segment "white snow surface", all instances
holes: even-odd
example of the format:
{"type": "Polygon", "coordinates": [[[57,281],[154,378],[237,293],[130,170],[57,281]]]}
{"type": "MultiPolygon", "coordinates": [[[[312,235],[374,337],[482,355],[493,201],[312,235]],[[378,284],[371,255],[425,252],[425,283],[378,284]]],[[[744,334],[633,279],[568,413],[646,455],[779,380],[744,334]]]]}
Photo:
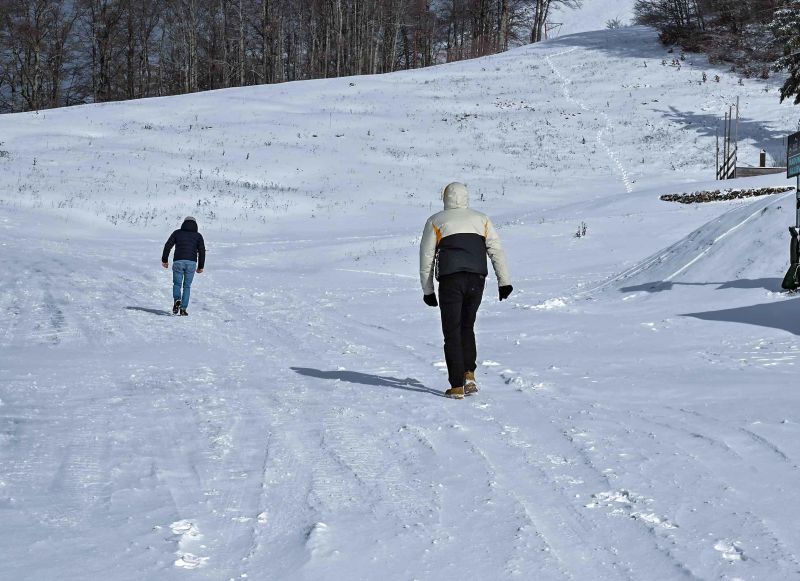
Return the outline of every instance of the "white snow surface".
{"type": "MultiPolygon", "coordinates": [[[[650,29],[636,27],[568,36],[497,56],[412,72],[241,89],[0,117],[0,221],[0,580],[283,579],[783,580],[800,578],[800,392],[795,388],[800,334],[797,300],[778,292],[788,260],[786,227],[794,222],[793,192],[745,201],[688,206],[661,202],[658,195],[720,186],[712,178],[715,125],[736,95],[742,101],[742,156],[750,159],[796,126],[798,109],[777,104],[777,81],[743,81],[691,54],[681,69],[660,65],[667,54],[650,29]],[[493,215],[509,257],[516,292],[501,304],[491,277],[477,324],[480,393],[462,401],[447,400],[438,312],[423,305],[417,277],[417,247],[424,220],[439,208],[441,187],[456,178],[469,184],[474,206],[493,215]],[[171,318],[171,275],[158,264],[163,242],[186,214],[196,215],[208,245],[207,272],[196,276],[188,318],[171,318]],[[699,83],[703,70],[722,76],[720,83],[699,83]],[[573,236],[584,221],[588,236],[573,236]]],[[[739,187],[787,184],[781,175],[724,184],[739,187]]]]}
{"type": "Polygon", "coordinates": [[[555,32],[558,36],[605,29],[608,22],[617,18],[623,26],[631,25],[633,20],[633,10],[636,0],[584,0],[580,7],[574,9],[564,5],[557,5],[552,8],[548,22],[561,25],[555,32]]]}

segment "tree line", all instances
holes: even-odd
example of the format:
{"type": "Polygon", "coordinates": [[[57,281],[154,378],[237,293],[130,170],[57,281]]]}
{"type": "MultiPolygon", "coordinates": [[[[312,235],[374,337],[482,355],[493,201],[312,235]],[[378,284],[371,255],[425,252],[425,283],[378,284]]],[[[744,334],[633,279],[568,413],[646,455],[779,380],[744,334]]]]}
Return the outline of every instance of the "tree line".
{"type": "Polygon", "coordinates": [[[742,76],[757,76],[768,78],[771,70],[788,71],[789,77],[781,93],[782,100],[794,95],[800,103],[800,1],[794,0],[637,0],[634,8],[635,22],[656,27],[661,32],[661,40],[666,44],[679,44],[687,50],[707,53],[711,62],[730,62],[742,76]]]}
{"type": "Polygon", "coordinates": [[[42,109],[76,104],[179,94],[205,90],[308,79],[390,72],[487,55],[507,50],[512,45],[544,39],[549,11],[557,5],[578,6],[581,0],[0,0],[0,113],[42,109]]]}

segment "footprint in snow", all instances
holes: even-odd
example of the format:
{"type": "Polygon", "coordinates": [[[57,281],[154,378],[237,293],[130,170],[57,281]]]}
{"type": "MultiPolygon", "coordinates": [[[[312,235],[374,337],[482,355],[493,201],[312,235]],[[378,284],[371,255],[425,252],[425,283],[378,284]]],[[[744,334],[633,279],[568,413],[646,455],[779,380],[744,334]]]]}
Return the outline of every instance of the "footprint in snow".
{"type": "Polygon", "coordinates": [[[170,524],[170,529],[174,535],[182,536],[181,541],[189,539],[197,539],[201,537],[198,529],[194,523],[188,519],[184,519],[170,524]]]}
{"type": "Polygon", "coordinates": [[[174,567],[186,569],[196,569],[205,566],[209,559],[208,557],[200,556],[194,554],[188,550],[194,546],[203,537],[195,523],[187,519],[182,520],[176,521],[169,525],[172,533],[178,537],[178,549],[176,552],[177,558],[174,563],[174,567]]]}
{"type": "Polygon", "coordinates": [[[730,562],[747,560],[742,549],[739,541],[731,541],[727,539],[721,539],[715,543],[714,548],[721,553],[722,558],[730,562]]]}
{"type": "Polygon", "coordinates": [[[531,305],[527,304],[520,304],[519,307],[524,309],[535,310],[551,310],[563,308],[567,306],[566,300],[562,297],[556,297],[544,301],[540,303],[531,305]]]}
{"type": "Polygon", "coordinates": [[[178,568],[191,569],[196,569],[205,566],[208,561],[208,557],[200,557],[190,553],[179,554],[179,558],[174,562],[174,566],[178,568]]]}
{"type": "Polygon", "coordinates": [[[601,508],[608,510],[610,515],[619,516],[625,516],[643,523],[649,527],[654,528],[674,529],[679,527],[667,519],[652,512],[645,512],[639,508],[647,508],[654,501],[623,489],[592,494],[592,501],[583,506],[590,509],[601,508]]]}
{"type": "Polygon", "coordinates": [[[506,385],[510,385],[516,388],[517,391],[536,390],[544,388],[545,386],[544,382],[538,381],[536,377],[524,377],[521,375],[510,369],[506,369],[498,373],[506,385]]]}
{"type": "Polygon", "coordinates": [[[330,551],[329,546],[329,541],[330,533],[329,528],[324,522],[317,522],[312,526],[307,535],[306,542],[306,546],[309,550],[312,556],[317,556],[330,551]]]}

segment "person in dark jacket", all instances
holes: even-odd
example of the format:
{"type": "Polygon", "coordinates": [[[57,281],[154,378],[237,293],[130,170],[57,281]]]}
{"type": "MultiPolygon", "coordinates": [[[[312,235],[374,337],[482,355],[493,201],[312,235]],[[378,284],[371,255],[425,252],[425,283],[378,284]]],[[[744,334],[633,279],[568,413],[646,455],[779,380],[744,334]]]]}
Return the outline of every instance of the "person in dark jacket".
{"type": "Polygon", "coordinates": [[[444,395],[458,400],[478,391],[475,375],[477,354],[474,330],[477,312],[481,303],[487,273],[487,254],[491,261],[498,281],[499,300],[506,300],[513,290],[504,250],[490,217],[469,208],[468,190],[464,184],[453,182],[442,191],[444,210],[430,217],[426,223],[420,245],[420,276],[424,303],[432,307],[440,306],[442,327],[444,338],[444,349],[450,387],[444,395]],[[434,277],[439,283],[439,297],[438,302],[434,288],[434,277]]]}
{"type": "Polygon", "coordinates": [[[191,285],[195,272],[202,273],[204,269],[205,257],[205,248],[203,236],[198,232],[198,226],[195,218],[189,216],[184,219],[180,229],[174,231],[166,242],[162,254],[162,266],[167,270],[170,251],[175,247],[174,259],[172,267],[173,273],[173,295],[174,303],[172,313],[188,316],[187,308],[189,303],[191,285]]]}

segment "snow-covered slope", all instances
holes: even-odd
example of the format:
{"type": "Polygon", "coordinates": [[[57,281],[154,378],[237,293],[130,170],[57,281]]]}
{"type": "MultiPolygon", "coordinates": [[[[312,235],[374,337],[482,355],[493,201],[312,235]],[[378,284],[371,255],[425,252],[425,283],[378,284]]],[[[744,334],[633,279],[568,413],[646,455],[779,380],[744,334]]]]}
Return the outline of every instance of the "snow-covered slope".
{"type": "MultiPolygon", "coordinates": [[[[796,124],[797,109],[777,105],[775,84],[738,80],[691,57],[680,69],[660,65],[666,55],[650,30],[634,28],[574,35],[487,59],[392,75],[300,83],[0,117],[0,304],[0,579],[507,579],[793,579],[800,570],[798,469],[800,424],[794,372],[797,353],[796,301],[777,292],[788,257],[785,228],[794,221],[793,193],[750,201],[687,206],[660,202],[658,194],[712,187],[714,126],[728,101],[742,97],[742,154],[750,158],[796,124]],[[474,205],[494,216],[509,254],[516,291],[501,305],[490,280],[478,324],[480,394],[464,401],[446,400],[438,312],[423,305],[416,276],[417,238],[444,185],[455,178],[470,184],[474,205]],[[163,241],[186,213],[197,216],[209,246],[207,272],[196,276],[189,318],[169,317],[170,279],[158,262],[163,241]],[[721,83],[699,83],[702,69],[722,76],[721,83]],[[582,221],[589,227],[586,238],[572,236],[582,221]]],[[[786,183],[777,176],[740,181],[748,185],[786,183]]]]}
{"type": "Polygon", "coordinates": [[[635,0],[584,0],[580,7],[575,9],[560,4],[554,8],[549,20],[556,25],[553,32],[559,36],[591,31],[602,30],[606,28],[607,23],[612,20],[618,20],[624,26],[632,24],[635,0]]]}
{"type": "Polygon", "coordinates": [[[613,32],[602,31],[566,37],[489,58],[405,73],[227,90],[177,97],[88,106],[4,117],[0,200],[4,205],[78,210],[116,224],[165,227],[174,223],[190,205],[210,228],[260,231],[271,217],[316,217],[326,222],[369,211],[368,204],[380,204],[379,211],[408,218],[435,202],[438,183],[461,178],[496,211],[521,211],[537,204],[557,203],[572,194],[589,197],[656,185],[668,188],[713,174],[715,130],[729,103],[741,97],[743,120],[740,127],[743,161],[756,162],[759,148],[773,149],[797,117],[790,106],[776,106],[776,84],[747,80],[739,87],[737,76],[710,68],[702,57],[690,56],[680,69],[660,64],[668,55],[650,30],[635,27],[613,32]],[[702,83],[702,71],[721,74],[721,83],[702,83]]]}

